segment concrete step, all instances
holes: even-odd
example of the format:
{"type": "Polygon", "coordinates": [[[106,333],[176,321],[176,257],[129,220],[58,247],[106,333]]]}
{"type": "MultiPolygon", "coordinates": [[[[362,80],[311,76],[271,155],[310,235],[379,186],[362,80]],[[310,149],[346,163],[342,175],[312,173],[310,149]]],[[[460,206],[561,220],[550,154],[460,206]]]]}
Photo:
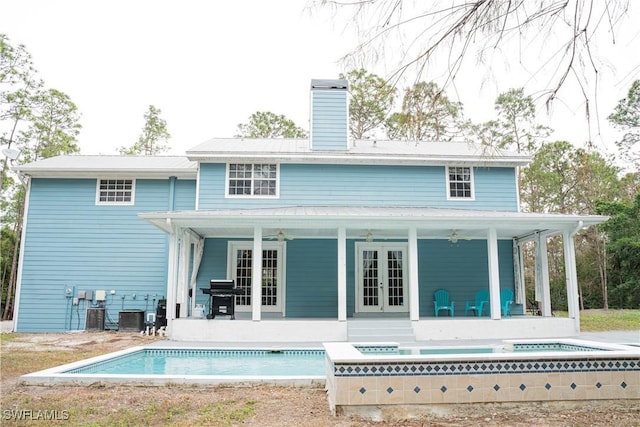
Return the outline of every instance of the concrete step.
{"type": "Polygon", "coordinates": [[[415,337],[410,319],[354,319],[348,321],[348,340],[351,342],[397,342],[402,344],[411,343],[415,343],[415,337]]]}

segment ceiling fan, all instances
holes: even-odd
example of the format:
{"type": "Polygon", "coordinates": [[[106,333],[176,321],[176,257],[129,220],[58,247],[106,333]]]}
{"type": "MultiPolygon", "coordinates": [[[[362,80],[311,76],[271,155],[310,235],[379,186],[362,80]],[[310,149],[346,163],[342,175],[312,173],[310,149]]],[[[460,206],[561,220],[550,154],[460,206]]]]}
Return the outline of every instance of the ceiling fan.
{"type": "Polygon", "coordinates": [[[448,239],[450,242],[455,244],[456,243],[460,240],[471,240],[471,237],[466,236],[462,236],[457,233],[457,230],[453,229],[448,239]]]}
{"type": "Polygon", "coordinates": [[[282,229],[281,229],[275,234],[269,235],[265,235],[265,239],[273,240],[277,239],[280,243],[286,240],[293,240],[293,237],[286,235],[282,229]]]}

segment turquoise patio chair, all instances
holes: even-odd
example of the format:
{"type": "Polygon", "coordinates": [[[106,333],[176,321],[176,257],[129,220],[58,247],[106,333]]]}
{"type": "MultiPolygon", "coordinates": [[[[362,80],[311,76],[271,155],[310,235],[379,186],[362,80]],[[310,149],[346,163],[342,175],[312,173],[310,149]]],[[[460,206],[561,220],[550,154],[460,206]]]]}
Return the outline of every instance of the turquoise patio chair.
{"type": "Polygon", "coordinates": [[[481,290],[475,293],[475,301],[465,301],[465,317],[469,311],[474,311],[478,317],[483,315],[484,310],[485,306],[489,306],[489,292],[486,290],[481,290]]]}
{"type": "Polygon", "coordinates": [[[449,292],[443,289],[435,291],[434,296],[435,317],[438,317],[440,310],[445,310],[449,311],[451,317],[455,316],[454,315],[454,302],[450,301],[450,297],[449,292]]]}
{"type": "Polygon", "coordinates": [[[508,289],[501,289],[500,294],[500,302],[502,317],[511,316],[510,308],[513,303],[514,294],[512,290],[508,289]]]}

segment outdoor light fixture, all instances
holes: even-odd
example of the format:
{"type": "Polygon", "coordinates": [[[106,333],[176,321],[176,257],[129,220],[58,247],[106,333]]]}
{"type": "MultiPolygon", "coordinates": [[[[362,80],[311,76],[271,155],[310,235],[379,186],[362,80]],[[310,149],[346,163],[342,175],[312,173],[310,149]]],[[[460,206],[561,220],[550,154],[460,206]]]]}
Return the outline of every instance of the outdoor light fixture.
{"type": "Polygon", "coordinates": [[[368,242],[372,242],[373,240],[373,236],[371,232],[372,231],[368,231],[366,235],[366,241],[368,242]]]}

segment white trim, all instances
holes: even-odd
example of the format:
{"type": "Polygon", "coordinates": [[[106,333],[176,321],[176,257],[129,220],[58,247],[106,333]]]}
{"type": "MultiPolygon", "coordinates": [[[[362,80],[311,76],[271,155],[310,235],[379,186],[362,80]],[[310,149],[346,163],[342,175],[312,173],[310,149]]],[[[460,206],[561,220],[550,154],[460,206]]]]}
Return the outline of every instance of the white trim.
{"type": "Polygon", "coordinates": [[[466,165],[449,165],[445,167],[446,189],[446,197],[447,201],[475,201],[475,182],[474,167],[466,165]],[[450,176],[449,169],[452,168],[468,168],[470,172],[470,179],[471,189],[470,187],[471,197],[459,197],[451,196],[450,183],[450,176]]]}
{"type": "Polygon", "coordinates": [[[117,178],[111,177],[101,177],[96,179],[96,188],[95,205],[100,206],[131,206],[135,205],[136,182],[136,178],[132,178],[130,177],[126,178],[122,177],[117,178]],[[131,181],[131,200],[119,202],[119,201],[100,201],[101,191],[101,181],[114,181],[118,180],[123,181],[131,181]]]}
{"type": "MultiPolygon", "coordinates": [[[[226,163],[225,174],[225,198],[242,199],[278,199],[280,196],[279,192],[280,186],[280,164],[276,162],[261,161],[245,161],[243,162],[230,162],[226,163]],[[276,176],[275,183],[276,181],[275,195],[256,195],[252,194],[248,195],[233,195],[229,193],[230,169],[230,164],[257,165],[275,165],[276,169],[276,176]]],[[[253,184],[255,180],[254,172],[252,168],[252,176],[251,178],[252,186],[253,191],[253,184]]]]}
{"type": "Polygon", "coordinates": [[[355,242],[355,247],[356,253],[355,260],[356,264],[355,273],[355,296],[356,298],[355,309],[357,313],[367,312],[380,313],[402,313],[409,312],[410,293],[408,247],[407,243],[401,242],[355,242]],[[375,250],[384,255],[384,260],[386,261],[386,251],[391,250],[397,250],[402,251],[403,255],[402,263],[403,273],[403,306],[389,307],[387,303],[386,292],[388,288],[386,279],[387,279],[388,270],[387,265],[382,258],[379,259],[379,279],[385,290],[379,297],[380,304],[374,308],[365,308],[362,304],[361,296],[362,290],[361,282],[362,276],[362,263],[361,254],[363,250],[375,250]]]}
{"type": "Polygon", "coordinates": [[[490,313],[491,319],[497,320],[501,319],[500,283],[499,268],[499,259],[497,235],[495,227],[490,227],[487,231],[488,272],[489,278],[490,304],[490,313]]]}
{"type": "Polygon", "coordinates": [[[337,282],[338,286],[338,321],[347,321],[347,266],[346,231],[345,227],[338,227],[337,246],[338,244],[337,252],[338,264],[337,268],[338,278],[337,282]]]}
{"type": "Polygon", "coordinates": [[[414,227],[410,227],[408,234],[408,250],[409,274],[408,278],[409,282],[409,291],[408,295],[409,299],[409,304],[410,320],[415,321],[419,321],[419,265],[418,248],[417,229],[414,227]]]}
{"type": "Polygon", "coordinates": [[[201,173],[201,169],[202,168],[198,167],[196,181],[195,205],[195,210],[197,211],[199,210],[200,200],[200,193],[201,173]]]}
{"type": "Polygon", "coordinates": [[[25,256],[24,254],[25,250],[26,232],[30,201],[31,181],[29,178],[27,185],[23,215],[23,221],[20,239],[20,246],[16,284],[16,289],[14,297],[13,320],[13,331],[17,330],[19,323],[19,308],[21,292],[23,267],[25,256]]]}

